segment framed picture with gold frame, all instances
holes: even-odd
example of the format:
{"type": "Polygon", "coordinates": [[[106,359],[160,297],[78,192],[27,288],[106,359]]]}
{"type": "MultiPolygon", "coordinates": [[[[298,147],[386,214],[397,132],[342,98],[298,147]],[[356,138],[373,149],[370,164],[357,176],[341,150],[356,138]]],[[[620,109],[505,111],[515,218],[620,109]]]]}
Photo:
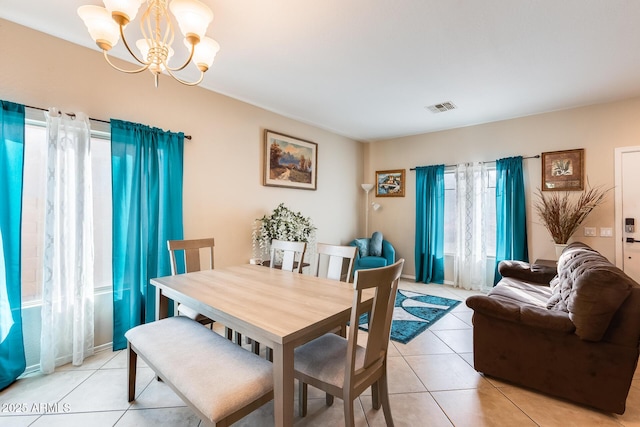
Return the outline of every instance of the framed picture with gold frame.
{"type": "Polygon", "coordinates": [[[576,149],[572,150],[568,150],[542,153],[542,191],[580,191],[584,189],[584,149],[576,149]]]}
{"type": "Polygon", "coordinates": [[[376,171],[376,197],[405,197],[405,169],[399,169],[395,170],[376,171]]]}

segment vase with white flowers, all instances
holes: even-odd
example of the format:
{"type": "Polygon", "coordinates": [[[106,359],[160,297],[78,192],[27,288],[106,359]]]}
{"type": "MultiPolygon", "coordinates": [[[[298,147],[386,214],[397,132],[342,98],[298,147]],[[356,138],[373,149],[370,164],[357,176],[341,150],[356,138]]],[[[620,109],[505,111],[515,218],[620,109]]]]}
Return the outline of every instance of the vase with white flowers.
{"type": "Polygon", "coordinates": [[[610,189],[605,190],[600,187],[589,187],[580,193],[572,192],[557,192],[543,193],[539,188],[536,195],[538,199],[533,205],[542,223],[547,229],[551,235],[556,246],[556,253],[558,257],[567,244],[569,239],[577,230],[580,225],[592,211],[596,207],[604,202],[607,194],[610,189]]]}
{"type": "Polygon", "coordinates": [[[261,218],[255,220],[252,236],[253,242],[253,256],[258,262],[269,257],[270,244],[273,239],[288,241],[306,242],[310,247],[315,239],[315,232],[316,228],[310,218],[303,215],[299,212],[294,212],[283,204],[285,203],[280,203],[270,215],[265,215],[261,218]]]}

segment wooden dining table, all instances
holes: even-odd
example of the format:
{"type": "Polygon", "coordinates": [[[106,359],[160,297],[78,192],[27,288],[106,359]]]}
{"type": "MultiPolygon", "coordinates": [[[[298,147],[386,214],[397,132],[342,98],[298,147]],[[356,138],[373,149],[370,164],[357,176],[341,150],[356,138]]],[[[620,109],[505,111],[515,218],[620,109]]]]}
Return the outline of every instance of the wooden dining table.
{"type": "MultiPolygon", "coordinates": [[[[293,426],[294,406],[294,348],[347,323],[349,319],[354,296],[352,284],[248,264],[157,278],[151,280],[157,291],[157,318],[164,318],[168,315],[169,299],[185,304],[208,317],[273,349],[274,401],[274,417],[276,426],[293,426]]],[[[371,301],[374,293],[365,296],[371,301]]]]}

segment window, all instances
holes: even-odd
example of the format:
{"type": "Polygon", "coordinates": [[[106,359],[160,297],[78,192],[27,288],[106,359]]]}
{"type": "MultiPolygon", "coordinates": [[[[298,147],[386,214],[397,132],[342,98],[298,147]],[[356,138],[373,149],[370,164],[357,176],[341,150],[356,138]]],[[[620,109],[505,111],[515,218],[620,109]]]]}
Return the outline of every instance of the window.
{"type": "Polygon", "coordinates": [[[488,189],[485,203],[486,209],[486,216],[487,220],[486,225],[486,248],[488,257],[495,257],[496,253],[496,232],[497,234],[496,225],[496,174],[495,163],[488,169],[488,189]]]}
{"type": "MultiPolygon", "coordinates": [[[[42,268],[44,248],[44,225],[46,181],[47,148],[46,124],[43,111],[28,108],[25,129],[24,178],[23,197],[22,228],[22,305],[27,306],[39,304],[42,298],[42,268]]],[[[94,290],[99,291],[112,288],[112,269],[111,254],[112,238],[111,234],[112,226],[110,133],[108,124],[91,122],[92,130],[91,146],[94,204],[94,253],[95,257],[94,274],[94,290]]]]}
{"type": "MultiPolygon", "coordinates": [[[[456,253],[457,239],[457,223],[458,219],[457,210],[457,199],[455,169],[454,167],[448,167],[445,171],[444,179],[445,185],[444,232],[444,250],[446,255],[453,255],[456,253]]],[[[485,227],[486,246],[487,257],[494,257],[496,250],[496,216],[495,207],[496,173],[495,166],[488,168],[488,181],[485,202],[486,228],[485,227]]]]}
{"type": "Polygon", "coordinates": [[[453,167],[448,167],[445,169],[444,180],[445,188],[444,205],[444,252],[448,255],[453,255],[456,251],[456,234],[457,224],[456,220],[457,212],[456,208],[457,200],[456,187],[455,172],[453,167]]]}

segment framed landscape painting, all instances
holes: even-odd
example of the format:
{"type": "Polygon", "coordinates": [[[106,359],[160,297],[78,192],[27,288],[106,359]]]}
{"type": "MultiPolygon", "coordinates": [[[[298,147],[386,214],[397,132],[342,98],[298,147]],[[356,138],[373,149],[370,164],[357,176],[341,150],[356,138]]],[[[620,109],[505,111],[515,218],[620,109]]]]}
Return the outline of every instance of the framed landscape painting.
{"type": "Polygon", "coordinates": [[[376,171],[376,197],[405,197],[405,170],[403,169],[396,170],[376,171]]]}
{"type": "Polygon", "coordinates": [[[542,191],[580,191],[584,189],[584,149],[569,150],[542,153],[542,191]]]}
{"type": "Polygon", "coordinates": [[[263,185],[311,190],[317,190],[317,144],[311,142],[265,129],[264,145],[264,176],[263,185]]]}

